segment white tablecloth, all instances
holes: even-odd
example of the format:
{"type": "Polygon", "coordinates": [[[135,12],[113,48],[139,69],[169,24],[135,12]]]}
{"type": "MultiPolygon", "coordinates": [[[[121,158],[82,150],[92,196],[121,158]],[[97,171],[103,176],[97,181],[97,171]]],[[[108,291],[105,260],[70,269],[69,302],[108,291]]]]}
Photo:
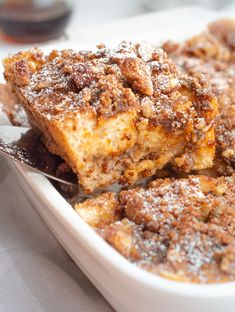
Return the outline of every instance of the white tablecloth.
{"type": "Polygon", "coordinates": [[[109,312],[113,310],[63,249],[46,226],[16,182],[9,168],[4,160],[0,157],[0,312],[40,312],[44,311],[49,312],[73,312],[77,311],[86,312],[86,311],[109,312]]]}

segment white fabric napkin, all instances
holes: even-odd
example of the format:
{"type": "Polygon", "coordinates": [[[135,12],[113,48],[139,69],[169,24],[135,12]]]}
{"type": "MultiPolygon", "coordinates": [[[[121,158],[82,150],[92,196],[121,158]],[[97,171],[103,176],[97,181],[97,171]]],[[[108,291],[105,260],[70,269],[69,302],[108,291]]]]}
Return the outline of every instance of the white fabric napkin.
{"type": "Polygon", "coordinates": [[[5,160],[0,157],[0,312],[67,312],[91,312],[95,311],[100,312],[109,312],[113,310],[68,255],[60,245],[42,220],[15,180],[5,160]]]}

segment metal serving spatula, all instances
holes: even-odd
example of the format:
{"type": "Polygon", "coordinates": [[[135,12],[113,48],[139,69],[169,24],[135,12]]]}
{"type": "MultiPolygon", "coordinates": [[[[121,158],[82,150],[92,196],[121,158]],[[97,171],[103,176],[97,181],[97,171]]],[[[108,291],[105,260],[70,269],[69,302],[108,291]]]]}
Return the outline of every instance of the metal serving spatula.
{"type": "Polygon", "coordinates": [[[57,169],[63,162],[60,158],[54,155],[49,152],[41,141],[40,137],[33,130],[29,128],[24,127],[6,126],[0,126],[0,153],[14,160],[15,161],[25,165],[38,172],[52,179],[66,184],[71,185],[77,184],[77,179],[75,175],[69,169],[64,172],[57,169]]]}

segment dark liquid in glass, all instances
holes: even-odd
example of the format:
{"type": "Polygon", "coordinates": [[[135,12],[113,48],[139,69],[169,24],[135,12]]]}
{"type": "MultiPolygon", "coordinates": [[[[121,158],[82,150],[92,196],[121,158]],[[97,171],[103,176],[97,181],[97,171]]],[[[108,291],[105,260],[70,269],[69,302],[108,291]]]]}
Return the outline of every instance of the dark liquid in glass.
{"type": "Polygon", "coordinates": [[[47,6],[42,7],[31,4],[10,3],[0,4],[0,28],[3,33],[6,37],[8,39],[19,42],[39,42],[48,40],[56,38],[61,36],[64,34],[64,30],[69,20],[71,14],[71,10],[65,1],[57,1],[47,6]]]}

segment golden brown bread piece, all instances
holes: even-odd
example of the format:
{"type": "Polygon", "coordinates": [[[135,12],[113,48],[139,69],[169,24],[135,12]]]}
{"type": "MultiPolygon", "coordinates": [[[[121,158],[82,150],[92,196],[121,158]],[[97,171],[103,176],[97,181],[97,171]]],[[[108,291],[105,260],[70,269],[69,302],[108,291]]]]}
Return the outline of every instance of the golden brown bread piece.
{"type": "Polygon", "coordinates": [[[96,227],[99,234],[118,251],[132,262],[150,271],[168,278],[180,281],[187,281],[205,283],[220,282],[235,280],[235,200],[235,177],[222,177],[216,179],[204,176],[191,176],[187,179],[158,179],[152,182],[146,187],[140,187],[120,192],[119,194],[109,193],[103,194],[97,197],[75,205],[75,209],[88,224],[96,227]],[[98,213],[96,207],[101,207],[105,206],[104,213],[108,207],[109,215],[98,213]],[[91,209],[95,210],[91,218],[91,209]],[[114,214],[117,221],[114,221],[114,214]]]}
{"type": "Polygon", "coordinates": [[[82,219],[86,221],[90,226],[95,227],[102,228],[111,223],[116,221],[120,219],[121,215],[121,210],[117,203],[115,194],[111,192],[107,192],[102,194],[95,199],[88,199],[82,203],[75,204],[75,209],[82,219]]]}
{"type": "Polygon", "coordinates": [[[111,50],[101,45],[97,52],[53,51],[48,57],[38,50],[33,50],[10,56],[4,61],[6,79],[26,110],[32,126],[40,132],[46,145],[51,152],[60,155],[78,175],[79,182],[88,193],[99,187],[107,186],[117,181],[123,183],[133,183],[142,177],[149,176],[169,163],[173,164],[176,170],[187,172],[212,167],[215,150],[214,133],[214,119],[217,112],[217,103],[205,80],[193,78],[179,72],[161,49],[123,42],[117,49],[111,50]]]}

